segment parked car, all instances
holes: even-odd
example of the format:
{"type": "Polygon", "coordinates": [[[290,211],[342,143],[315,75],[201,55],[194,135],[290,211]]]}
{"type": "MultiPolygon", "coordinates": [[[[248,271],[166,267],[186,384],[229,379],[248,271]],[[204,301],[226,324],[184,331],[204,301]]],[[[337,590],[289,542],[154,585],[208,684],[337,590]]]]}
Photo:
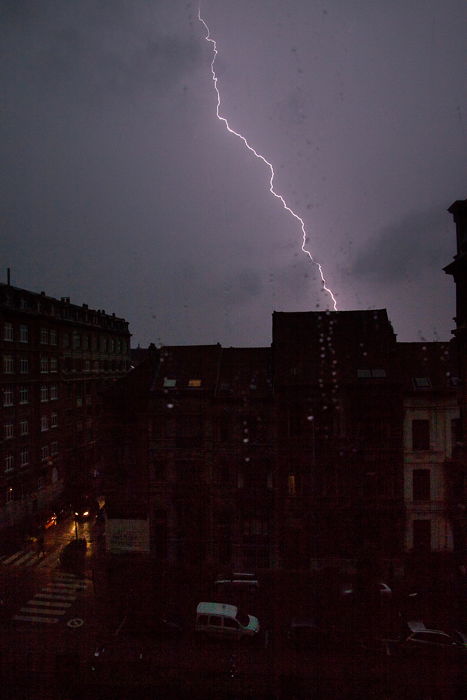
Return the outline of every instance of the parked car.
{"type": "Polygon", "coordinates": [[[323,650],[329,647],[331,640],[331,635],[330,631],[325,629],[318,625],[315,619],[304,617],[294,617],[291,621],[287,631],[287,638],[289,643],[298,650],[313,650],[318,651],[323,650]]]}
{"type": "MultiPolygon", "coordinates": [[[[388,600],[392,598],[392,590],[386,583],[379,581],[380,582],[373,583],[363,589],[362,588],[362,593],[370,596],[377,595],[382,600],[388,600]]],[[[354,596],[358,591],[353,583],[342,583],[340,594],[343,599],[354,596]]]]}
{"type": "Polygon", "coordinates": [[[250,572],[232,572],[234,573],[220,574],[218,575],[214,583],[214,588],[217,593],[229,593],[237,591],[242,591],[250,593],[255,593],[259,588],[259,583],[255,574],[250,572]]]}
{"type": "Polygon", "coordinates": [[[399,651],[405,654],[413,656],[428,656],[438,658],[457,658],[461,657],[467,660],[467,633],[459,630],[443,630],[427,628],[423,622],[415,621],[410,621],[407,623],[411,633],[400,641],[399,646],[399,651]]]}
{"type": "Polygon", "coordinates": [[[258,619],[254,616],[243,613],[237,606],[228,604],[211,602],[200,602],[197,607],[196,614],[195,631],[210,637],[220,639],[234,639],[238,640],[244,637],[252,637],[258,634],[260,630],[260,625],[258,619]]]}
{"type": "Polygon", "coordinates": [[[62,550],[60,557],[60,564],[66,569],[74,572],[81,573],[84,569],[84,565],[87,546],[87,541],[84,539],[75,539],[70,541],[62,550]]]}

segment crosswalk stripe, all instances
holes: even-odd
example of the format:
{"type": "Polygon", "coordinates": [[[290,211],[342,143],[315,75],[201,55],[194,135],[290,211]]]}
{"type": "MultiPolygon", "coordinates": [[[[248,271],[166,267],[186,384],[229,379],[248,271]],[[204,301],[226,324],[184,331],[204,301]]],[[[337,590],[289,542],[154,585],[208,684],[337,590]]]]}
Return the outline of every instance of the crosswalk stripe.
{"type": "Polygon", "coordinates": [[[82,579],[74,574],[69,573],[65,572],[57,572],[54,576],[54,580],[67,580],[72,581],[70,580],[76,581],[81,583],[82,579]]]}
{"type": "MultiPolygon", "coordinates": [[[[40,608],[28,607],[22,607],[21,609],[20,607],[20,612],[25,613],[35,613],[42,614],[49,611],[47,611],[40,608]]],[[[66,611],[65,609],[54,609],[53,611],[55,615],[64,615],[66,611]]]]}
{"type": "Polygon", "coordinates": [[[30,616],[14,615],[11,619],[18,621],[38,622],[45,623],[56,623],[60,620],[57,618],[50,618],[30,616]]]}
{"type": "Polygon", "coordinates": [[[37,565],[37,568],[43,567],[47,567],[52,564],[54,564],[58,562],[58,557],[56,553],[57,552],[54,552],[41,560],[37,565]]]}
{"type": "Polygon", "coordinates": [[[38,600],[35,596],[35,598],[31,600],[28,604],[37,605],[47,607],[53,607],[66,608],[71,607],[72,603],[62,602],[57,602],[46,600],[38,600]]]}
{"type": "Polygon", "coordinates": [[[34,596],[37,598],[42,598],[48,600],[74,601],[76,600],[76,596],[72,595],[60,595],[52,593],[39,593],[34,596]]]}
{"type": "Polygon", "coordinates": [[[85,583],[78,582],[72,583],[66,583],[58,581],[56,583],[54,580],[54,583],[49,585],[51,585],[57,589],[68,589],[83,590],[87,587],[85,583]]]}
{"type": "Polygon", "coordinates": [[[16,558],[21,556],[24,552],[23,550],[19,550],[5,559],[4,559],[2,563],[6,565],[12,563],[16,558]]]}
{"type": "Polygon", "coordinates": [[[36,553],[28,552],[21,557],[13,562],[12,561],[12,566],[17,566],[22,565],[22,564],[30,559],[35,559],[36,555],[36,553]]]}

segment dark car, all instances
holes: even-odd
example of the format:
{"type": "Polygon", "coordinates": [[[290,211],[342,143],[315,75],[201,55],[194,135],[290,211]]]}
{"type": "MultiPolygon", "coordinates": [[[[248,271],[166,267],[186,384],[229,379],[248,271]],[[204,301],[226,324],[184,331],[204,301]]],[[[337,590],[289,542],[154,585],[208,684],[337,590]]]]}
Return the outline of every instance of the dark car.
{"type": "Polygon", "coordinates": [[[399,643],[399,651],[410,656],[426,656],[438,659],[462,658],[467,661],[467,634],[459,630],[443,630],[427,628],[422,622],[408,622],[410,634],[399,643]]]}
{"type": "Polygon", "coordinates": [[[313,650],[317,652],[321,651],[329,647],[331,640],[331,635],[330,631],[323,628],[313,618],[293,618],[291,621],[287,631],[287,637],[289,644],[298,650],[313,650]]]}

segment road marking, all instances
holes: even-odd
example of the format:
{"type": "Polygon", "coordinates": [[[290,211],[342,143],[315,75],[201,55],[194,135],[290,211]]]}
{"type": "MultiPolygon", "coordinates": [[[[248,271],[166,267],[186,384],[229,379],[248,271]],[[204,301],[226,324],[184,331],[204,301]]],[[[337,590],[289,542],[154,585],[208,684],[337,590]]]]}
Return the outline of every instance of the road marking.
{"type": "Polygon", "coordinates": [[[11,563],[18,557],[19,557],[24,554],[24,550],[20,550],[9,556],[8,558],[4,559],[2,563],[6,565],[11,563]]]}
{"type": "Polygon", "coordinates": [[[44,558],[37,564],[37,568],[43,567],[47,567],[50,565],[51,567],[57,563],[58,561],[57,553],[53,551],[53,553],[44,558]]]}
{"type": "Polygon", "coordinates": [[[67,626],[74,628],[80,627],[84,624],[84,620],[80,618],[72,618],[67,622],[67,626]]]}
{"type": "Polygon", "coordinates": [[[27,603],[30,604],[48,607],[69,608],[73,604],[70,602],[57,602],[46,600],[40,600],[35,597],[27,603]]]}
{"type": "Polygon", "coordinates": [[[56,623],[60,620],[57,618],[49,618],[30,616],[15,615],[11,618],[14,620],[21,621],[35,622],[50,623],[56,623]]]}
{"type": "Polygon", "coordinates": [[[50,585],[57,589],[65,589],[84,590],[87,588],[86,584],[77,582],[75,583],[65,583],[53,580],[55,581],[51,584],[48,585],[50,585]]]}
{"type": "Polygon", "coordinates": [[[23,556],[11,563],[13,564],[10,564],[13,566],[28,565],[24,563],[31,559],[35,561],[36,553],[26,552],[28,553],[23,554],[23,556]]]}
{"type": "Polygon", "coordinates": [[[76,600],[76,596],[72,595],[62,595],[50,593],[38,593],[34,596],[37,598],[40,598],[52,600],[70,601],[74,601],[76,600]]]}
{"type": "MultiPolygon", "coordinates": [[[[49,611],[40,608],[28,607],[22,607],[24,608],[20,608],[20,612],[25,613],[35,613],[42,614],[49,611]]],[[[65,614],[66,610],[64,609],[57,609],[52,611],[57,615],[61,615],[65,614]]]]}

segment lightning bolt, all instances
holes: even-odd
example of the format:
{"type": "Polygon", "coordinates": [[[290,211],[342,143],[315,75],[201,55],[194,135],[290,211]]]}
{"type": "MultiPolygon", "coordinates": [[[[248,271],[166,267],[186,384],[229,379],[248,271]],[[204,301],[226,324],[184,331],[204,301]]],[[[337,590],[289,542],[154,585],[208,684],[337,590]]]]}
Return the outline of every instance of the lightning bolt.
{"type": "Polygon", "coordinates": [[[206,33],[205,37],[206,41],[212,44],[213,56],[210,66],[211,70],[212,78],[217,97],[216,115],[218,119],[224,123],[227,131],[241,140],[249,151],[266,165],[270,172],[269,185],[269,190],[273,196],[279,200],[286,211],[299,222],[302,233],[302,244],[301,249],[309,258],[312,263],[318,268],[322,284],[322,288],[332,299],[334,310],[337,310],[337,302],[330,288],[327,287],[325,278],[321,264],[315,260],[310,252],[306,247],[308,237],[303,219],[289,207],[283,196],[274,189],[274,182],[275,174],[273,166],[264,156],[256,151],[242,134],[232,129],[227,119],[220,112],[220,107],[221,103],[220,92],[217,85],[218,79],[214,66],[218,54],[217,43],[211,36],[209,27],[201,15],[201,11],[199,7],[198,12],[198,19],[204,26],[206,33]]]}

